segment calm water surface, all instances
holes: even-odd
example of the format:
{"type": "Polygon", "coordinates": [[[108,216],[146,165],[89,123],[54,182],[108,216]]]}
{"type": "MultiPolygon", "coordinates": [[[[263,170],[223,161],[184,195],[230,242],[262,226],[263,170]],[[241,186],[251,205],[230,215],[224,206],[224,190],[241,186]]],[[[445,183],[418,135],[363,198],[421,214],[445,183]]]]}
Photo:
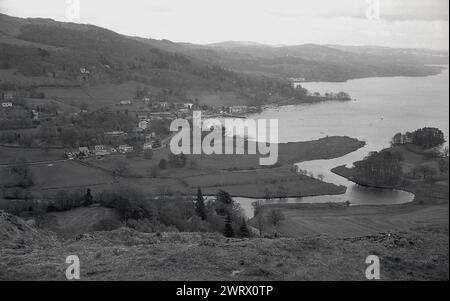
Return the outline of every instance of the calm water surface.
{"type": "MultiPolygon", "coordinates": [[[[322,93],[344,91],[350,94],[355,100],[346,102],[327,102],[309,105],[296,105],[267,109],[260,114],[251,116],[251,118],[275,118],[279,120],[279,142],[292,142],[313,140],[329,136],[350,136],[366,142],[366,146],[352,153],[336,159],[311,161],[299,163],[300,168],[325,176],[324,181],[346,186],[348,190],[344,195],[292,198],[282,202],[304,202],[308,203],[329,202],[342,202],[349,201],[353,204],[397,204],[412,201],[413,195],[406,192],[387,189],[368,188],[357,185],[331,172],[332,168],[342,165],[350,165],[354,162],[360,160],[371,151],[378,151],[389,146],[390,139],[395,133],[410,131],[426,126],[437,127],[443,130],[447,141],[449,136],[449,72],[447,67],[440,75],[424,77],[396,77],[357,79],[341,83],[330,83],[324,82],[303,84],[309,91],[322,93]]],[[[254,200],[246,198],[235,198],[244,209],[247,215],[252,216],[253,212],[251,204],[254,200]]]]}

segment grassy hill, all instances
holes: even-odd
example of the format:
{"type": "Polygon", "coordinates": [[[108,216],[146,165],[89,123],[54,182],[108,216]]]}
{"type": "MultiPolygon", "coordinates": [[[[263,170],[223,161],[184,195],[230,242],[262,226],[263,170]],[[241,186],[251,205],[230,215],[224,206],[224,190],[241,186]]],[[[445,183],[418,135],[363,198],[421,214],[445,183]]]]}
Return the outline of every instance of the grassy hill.
{"type": "MultiPolygon", "coordinates": [[[[151,86],[185,92],[189,90],[231,91],[249,98],[259,93],[292,95],[293,89],[287,80],[266,78],[261,76],[249,76],[223,68],[215,62],[207,61],[198,56],[182,53],[184,46],[166,41],[157,41],[125,36],[97,26],[58,22],[48,19],[21,19],[0,14],[0,71],[11,70],[17,81],[23,76],[27,78],[36,78],[37,86],[55,85],[64,87],[88,83],[92,86],[103,84],[119,84],[132,81],[151,86]],[[81,80],[80,68],[87,68],[90,72],[88,80],[81,80]]],[[[9,81],[7,76],[3,82],[9,81]]]]}
{"type": "Polygon", "coordinates": [[[89,233],[64,241],[56,239],[51,233],[30,226],[22,219],[0,212],[0,280],[65,280],[65,258],[70,254],[76,254],[81,260],[81,280],[259,280],[365,280],[365,258],[370,254],[378,254],[382,264],[381,280],[448,280],[448,226],[421,227],[413,232],[409,231],[387,233],[343,239],[331,238],[324,236],[306,236],[302,238],[254,239],[228,239],[219,234],[195,233],[144,233],[125,228],[110,231],[89,233]]]}

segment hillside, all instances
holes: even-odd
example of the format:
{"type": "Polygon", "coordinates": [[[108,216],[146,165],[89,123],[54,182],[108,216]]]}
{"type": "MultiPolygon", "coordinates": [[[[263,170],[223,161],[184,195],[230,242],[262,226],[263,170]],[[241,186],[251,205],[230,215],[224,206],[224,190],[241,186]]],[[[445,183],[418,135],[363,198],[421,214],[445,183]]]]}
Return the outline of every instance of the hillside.
{"type": "Polygon", "coordinates": [[[12,77],[6,77],[4,83],[9,83],[9,79],[19,75],[35,79],[35,86],[66,86],[87,85],[92,86],[109,83],[118,84],[133,81],[155,87],[185,92],[192,90],[230,91],[249,97],[258,93],[283,93],[289,97],[293,90],[287,80],[276,80],[254,76],[248,76],[225,69],[214,62],[205,61],[198,57],[181,53],[177,45],[168,41],[145,40],[121,35],[112,31],[97,26],[58,22],[48,19],[24,19],[0,15],[0,73],[12,70],[12,77]],[[85,68],[90,74],[80,72],[81,68],[85,68]]]}
{"type": "Polygon", "coordinates": [[[307,81],[344,81],[350,79],[369,77],[390,76],[422,76],[440,73],[440,68],[429,66],[431,64],[448,64],[448,52],[436,52],[423,50],[363,47],[332,46],[309,44],[290,46],[271,46],[248,43],[230,42],[208,45],[208,48],[217,51],[220,55],[220,63],[225,66],[248,73],[259,74],[263,73],[283,77],[303,77],[307,81]]]}
{"type": "Polygon", "coordinates": [[[4,83],[23,85],[71,87],[86,83],[84,78],[80,73],[80,68],[86,68],[90,73],[87,83],[91,87],[103,84],[121,84],[132,81],[152,87],[174,90],[183,93],[192,91],[231,92],[249,101],[264,103],[277,96],[286,97],[298,97],[289,82],[288,77],[302,77],[309,81],[344,81],[349,79],[376,76],[422,76],[440,73],[440,68],[429,64],[448,64],[448,53],[382,48],[373,48],[317,45],[311,44],[278,47],[248,42],[228,42],[206,45],[200,45],[134,37],[121,35],[110,30],[91,25],[57,22],[50,19],[18,18],[0,14],[0,80],[4,83]]]}
{"type": "Polygon", "coordinates": [[[142,233],[127,228],[123,228],[107,232],[95,232],[78,236],[65,241],[50,241],[52,237],[47,234],[34,235],[43,231],[27,226],[23,220],[1,212],[0,217],[0,280],[65,280],[65,258],[70,254],[76,254],[81,260],[81,280],[264,280],[365,280],[364,273],[366,266],[364,262],[369,250],[380,257],[382,261],[382,280],[448,280],[448,227],[430,227],[417,229],[413,232],[383,233],[375,235],[342,239],[333,239],[323,236],[309,236],[301,238],[255,239],[228,239],[219,234],[183,233],[142,233]],[[32,239],[23,240],[24,236],[32,239]]]}

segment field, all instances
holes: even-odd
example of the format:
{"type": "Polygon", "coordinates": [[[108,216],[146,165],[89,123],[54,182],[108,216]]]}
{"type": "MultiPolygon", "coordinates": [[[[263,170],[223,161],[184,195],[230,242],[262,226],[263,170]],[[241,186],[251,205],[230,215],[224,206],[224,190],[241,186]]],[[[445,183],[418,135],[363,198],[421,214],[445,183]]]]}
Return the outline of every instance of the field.
{"type": "Polygon", "coordinates": [[[52,161],[64,159],[64,150],[60,149],[50,149],[47,151],[40,149],[35,149],[19,147],[8,147],[0,146],[0,169],[2,165],[8,164],[11,160],[24,157],[28,162],[52,161]]]}
{"type": "MultiPolygon", "coordinates": [[[[158,193],[162,187],[170,187],[173,192],[184,194],[193,194],[199,186],[208,194],[215,194],[219,189],[223,189],[235,196],[264,197],[265,187],[275,192],[281,185],[288,196],[299,196],[323,194],[334,194],[343,193],[345,188],[324,182],[294,173],[291,169],[294,163],[304,161],[337,157],[353,151],[364,145],[361,141],[346,137],[330,137],[314,141],[282,144],[279,145],[279,162],[283,164],[281,167],[261,168],[258,155],[188,155],[187,167],[179,169],[173,168],[160,171],[159,176],[152,181],[160,183],[153,187],[153,193],[158,193]]],[[[136,182],[147,182],[151,180],[151,169],[163,158],[168,159],[170,150],[166,148],[155,151],[152,159],[148,160],[141,157],[131,158],[124,156],[111,156],[102,160],[92,159],[88,161],[90,165],[111,171],[119,160],[125,160],[129,165],[130,175],[137,178],[136,182]]],[[[145,190],[148,191],[152,189],[146,185],[145,190]]],[[[124,178],[118,181],[123,182],[124,178]]]]}
{"type": "Polygon", "coordinates": [[[224,189],[234,196],[241,196],[257,198],[262,198],[266,196],[266,188],[274,197],[281,190],[284,196],[302,196],[339,194],[345,192],[345,187],[335,185],[295,173],[292,169],[293,163],[303,161],[338,157],[362,147],[363,143],[355,139],[344,137],[330,137],[315,141],[283,144],[279,144],[279,160],[282,164],[276,167],[268,168],[261,168],[259,164],[259,155],[187,155],[188,160],[185,168],[170,168],[160,171],[156,178],[152,173],[152,167],[158,164],[161,159],[168,158],[170,150],[166,148],[156,150],[151,160],[144,159],[142,156],[130,157],[123,155],[115,155],[102,158],[91,158],[84,162],[64,160],[63,149],[52,149],[47,151],[39,149],[28,149],[8,147],[0,147],[1,156],[0,165],[0,184],[6,184],[8,179],[8,164],[13,158],[25,157],[30,165],[34,180],[34,184],[29,190],[34,197],[41,198],[50,197],[60,190],[77,190],[90,188],[95,192],[122,186],[135,188],[149,194],[157,195],[178,194],[190,195],[195,194],[198,187],[202,188],[205,194],[212,195],[224,189]],[[113,176],[113,170],[120,161],[128,163],[128,176],[113,176]]]}
{"type": "Polygon", "coordinates": [[[215,194],[220,189],[224,190],[236,196],[260,198],[265,196],[265,189],[268,189],[273,196],[277,196],[279,190],[283,191],[285,197],[290,197],[328,194],[339,194],[345,192],[345,187],[337,186],[333,184],[323,182],[313,178],[296,174],[287,168],[265,169],[251,171],[247,171],[225,172],[207,175],[195,176],[190,177],[186,180],[192,189],[200,186],[205,194],[215,194]]]}
{"type": "Polygon", "coordinates": [[[133,99],[135,96],[137,86],[148,87],[150,91],[158,93],[159,89],[139,83],[131,81],[119,84],[113,84],[109,83],[105,84],[101,84],[90,87],[43,87],[39,88],[39,92],[44,92],[47,98],[56,99],[60,102],[70,105],[81,105],[82,103],[87,104],[90,109],[97,109],[101,107],[113,105],[119,103],[120,100],[129,99],[133,99]]]}
{"type": "Polygon", "coordinates": [[[34,179],[36,188],[42,190],[46,190],[94,185],[113,183],[113,177],[99,170],[90,168],[79,164],[75,162],[69,161],[65,162],[43,165],[35,165],[31,166],[31,170],[34,175],[42,175],[40,176],[35,176],[34,179]]]}
{"type": "Polygon", "coordinates": [[[265,205],[266,209],[281,209],[286,219],[282,221],[280,225],[276,230],[284,236],[295,237],[302,237],[310,235],[323,235],[331,237],[339,237],[344,238],[371,235],[382,232],[389,232],[406,231],[417,227],[438,225],[443,226],[448,225],[449,208],[448,205],[427,206],[414,204],[402,205],[376,206],[347,206],[343,204],[280,204],[275,205],[265,205]]]}

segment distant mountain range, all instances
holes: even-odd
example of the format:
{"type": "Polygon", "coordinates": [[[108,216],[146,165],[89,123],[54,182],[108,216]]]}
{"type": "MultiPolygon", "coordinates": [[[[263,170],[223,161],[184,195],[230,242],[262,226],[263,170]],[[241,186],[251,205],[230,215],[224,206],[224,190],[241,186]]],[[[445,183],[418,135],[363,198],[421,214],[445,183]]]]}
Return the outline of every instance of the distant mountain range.
{"type": "Polygon", "coordinates": [[[349,46],[308,44],[295,46],[272,46],[251,42],[227,42],[205,45],[192,44],[125,36],[97,26],[59,22],[49,19],[34,18],[23,19],[0,14],[0,70],[13,70],[26,77],[38,78],[42,77],[59,82],[72,82],[78,79],[80,66],[92,70],[91,83],[120,83],[126,81],[135,81],[161,88],[180,89],[202,89],[232,91],[255,97],[259,93],[270,95],[277,93],[284,96],[291,96],[289,77],[301,77],[309,81],[344,81],[349,79],[378,76],[422,76],[440,73],[441,68],[434,65],[448,64],[448,52],[417,49],[397,49],[367,46],[357,47],[349,46]]]}
{"type": "Polygon", "coordinates": [[[441,65],[448,64],[449,51],[440,51],[421,49],[397,49],[385,47],[367,46],[351,46],[307,44],[294,46],[277,46],[265,45],[248,42],[226,42],[205,46],[218,52],[221,58],[220,64],[241,71],[263,73],[285,77],[302,77],[309,81],[343,81],[356,78],[383,76],[421,76],[438,73],[440,69],[429,65],[441,65]]]}

